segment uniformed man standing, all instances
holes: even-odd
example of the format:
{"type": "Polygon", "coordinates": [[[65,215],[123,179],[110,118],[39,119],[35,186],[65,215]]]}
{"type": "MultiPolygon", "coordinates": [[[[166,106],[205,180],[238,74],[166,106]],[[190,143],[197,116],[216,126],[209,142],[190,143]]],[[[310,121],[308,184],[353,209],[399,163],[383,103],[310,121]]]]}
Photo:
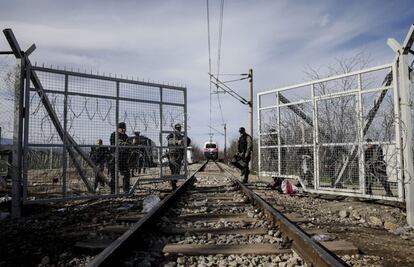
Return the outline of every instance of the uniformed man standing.
{"type": "Polygon", "coordinates": [[[132,139],[132,145],[134,146],[138,146],[136,149],[135,147],[131,149],[130,162],[131,162],[130,166],[131,170],[131,175],[133,176],[141,174],[141,170],[143,169],[143,173],[145,173],[144,158],[145,152],[145,148],[141,146],[143,145],[140,134],[140,132],[138,131],[134,133],[135,135],[132,139]]]}
{"type": "MultiPolygon", "coordinates": [[[[190,145],[191,139],[187,137],[187,140],[183,139],[186,137],[181,133],[182,126],[178,123],[174,125],[174,129],[167,137],[168,145],[169,149],[168,156],[169,162],[169,166],[171,173],[171,175],[175,176],[180,174],[180,170],[182,165],[182,162],[186,152],[186,147],[190,145]]],[[[171,185],[173,190],[177,189],[176,188],[176,179],[171,180],[171,185]]]]}
{"type": "MultiPolygon", "coordinates": [[[[122,146],[126,146],[131,145],[128,136],[125,132],[126,132],[126,124],[123,122],[118,123],[117,132],[113,132],[110,137],[110,144],[115,147],[116,143],[116,138],[115,134],[119,135],[118,136],[118,147],[119,145],[118,154],[118,169],[122,176],[123,174],[123,190],[125,193],[130,191],[130,174],[129,165],[130,149],[122,146]]],[[[116,148],[111,146],[112,161],[111,168],[111,193],[114,194],[115,192],[115,154],[116,148]]]]}
{"type": "MultiPolygon", "coordinates": [[[[107,157],[109,153],[108,148],[103,146],[103,142],[102,139],[97,139],[96,142],[97,147],[92,147],[90,153],[90,158],[98,168],[100,172],[102,172],[103,173],[107,159],[107,157]]],[[[105,181],[103,179],[100,175],[96,174],[94,184],[94,189],[97,190],[99,183],[102,187],[105,185],[105,181]]]]}
{"type": "Polygon", "coordinates": [[[366,186],[366,194],[372,194],[372,184],[375,179],[379,179],[386,193],[386,196],[391,196],[392,198],[393,194],[390,188],[390,185],[387,179],[386,164],[384,157],[383,151],[380,145],[369,143],[373,141],[370,138],[365,141],[368,142],[367,148],[364,153],[365,158],[366,186]]]}
{"type": "Polygon", "coordinates": [[[231,162],[231,164],[241,170],[241,176],[243,176],[243,183],[247,183],[250,170],[249,169],[249,163],[251,159],[251,155],[253,147],[252,137],[246,133],[245,128],[240,126],[239,130],[240,136],[238,142],[238,152],[233,158],[231,162]]]}

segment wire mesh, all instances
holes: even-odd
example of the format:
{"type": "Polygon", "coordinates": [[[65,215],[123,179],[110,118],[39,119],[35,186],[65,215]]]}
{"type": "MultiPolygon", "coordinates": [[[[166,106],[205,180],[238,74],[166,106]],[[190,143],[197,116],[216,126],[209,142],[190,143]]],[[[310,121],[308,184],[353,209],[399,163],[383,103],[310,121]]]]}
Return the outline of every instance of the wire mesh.
{"type": "Polygon", "coordinates": [[[162,163],[163,150],[167,149],[167,144],[163,144],[161,128],[170,130],[175,123],[186,124],[184,88],[167,89],[160,85],[57,70],[34,67],[44,90],[35,87],[31,84],[28,106],[29,110],[28,126],[25,130],[25,141],[24,192],[27,201],[35,200],[68,198],[125,193],[138,186],[141,180],[164,179],[168,173],[162,163]],[[161,99],[162,91],[166,92],[161,99]],[[168,105],[162,103],[167,101],[168,105]]]}
{"type": "Polygon", "coordinates": [[[259,106],[260,174],[299,179],[306,188],[322,192],[334,191],[340,194],[353,194],[377,198],[388,197],[401,200],[400,190],[402,185],[401,170],[401,151],[398,147],[400,142],[397,138],[399,134],[398,111],[395,106],[395,88],[391,73],[392,65],[387,65],[370,69],[295,86],[259,93],[259,106]]]}
{"type": "Polygon", "coordinates": [[[33,200],[37,198],[41,198],[47,196],[48,198],[59,197],[63,197],[62,187],[63,189],[63,169],[62,165],[63,153],[63,147],[59,146],[28,146],[26,155],[28,167],[26,187],[24,189],[26,192],[28,199],[33,200]]]}
{"type": "Polygon", "coordinates": [[[11,158],[11,146],[13,142],[14,125],[15,91],[15,85],[17,76],[19,72],[17,63],[15,58],[11,56],[3,55],[0,58],[0,202],[9,200],[11,193],[11,178],[9,174],[12,165],[11,158]]]}

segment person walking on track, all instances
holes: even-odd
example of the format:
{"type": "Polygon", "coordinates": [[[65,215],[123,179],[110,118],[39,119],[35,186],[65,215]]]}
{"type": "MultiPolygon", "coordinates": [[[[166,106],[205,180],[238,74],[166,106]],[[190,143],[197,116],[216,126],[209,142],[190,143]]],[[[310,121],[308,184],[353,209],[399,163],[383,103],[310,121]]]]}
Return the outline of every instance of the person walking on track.
{"type": "Polygon", "coordinates": [[[243,183],[247,183],[250,171],[249,168],[249,163],[251,159],[251,157],[253,146],[252,137],[248,134],[246,132],[244,127],[240,127],[239,130],[240,136],[238,140],[238,152],[234,155],[232,161],[231,159],[231,164],[237,168],[241,170],[241,175],[243,178],[243,183]]]}

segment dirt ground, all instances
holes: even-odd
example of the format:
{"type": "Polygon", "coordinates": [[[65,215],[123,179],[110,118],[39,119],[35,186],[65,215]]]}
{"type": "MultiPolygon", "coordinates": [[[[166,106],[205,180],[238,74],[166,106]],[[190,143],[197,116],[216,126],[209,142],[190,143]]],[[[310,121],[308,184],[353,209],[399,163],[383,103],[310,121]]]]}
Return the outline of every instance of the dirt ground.
{"type": "MultiPolygon", "coordinates": [[[[277,207],[284,207],[284,212],[290,212],[297,213],[311,221],[305,227],[314,228],[320,228],[326,230],[335,239],[347,240],[360,249],[360,255],[346,255],[341,257],[352,266],[414,266],[414,231],[406,223],[406,217],[404,203],[377,201],[347,197],[308,194],[304,192],[291,195],[282,194],[276,191],[272,191],[271,196],[267,201],[277,207]]],[[[262,188],[272,180],[268,177],[261,177],[253,176],[250,179],[251,185],[262,188]]]]}
{"type": "MultiPolygon", "coordinates": [[[[0,221],[0,266],[83,266],[95,255],[99,252],[91,251],[86,252],[77,250],[74,246],[77,241],[95,240],[100,238],[99,231],[106,226],[115,224],[116,217],[129,213],[142,212],[142,201],[146,192],[140,190],[135,197],[127,198],[119,198],[95,200],[72,201],[65,203],[60,203],[45,205],[36,205],[24,206],[22,219],[13,219],[7,218],[0,221]]],[[[0,212],[10,212],[10,202],[0,204],[0,212]]],[[[167,193],[160,187],[158,192],[152,189],[151,194],[157,194],[162,198],[167,193]]]]}
{"type": "MultiPolygon", "coordinates": [[[[136,198],[122,198],[102,200],[78,201],[48,205],[35,205],[25,206],[23,218],[16,220],[8,218],[0,220],[0,266],[78,266],[83,265],[95,254],[91,253],[85,254],[73,248],[75,242],[90,239],[96,239],[98,230],[104,226],[112,224],[116,216],[132,211],[140,211],[142,207],[141,201],[142,197],[136,198]]],[[[377,202],[354,198],[313,195],[302,193],[291,195],[282,194],[272,191],[269,203],[278,206],[283,206],[287,211],[297,213],[311,221],[305,227],[325,229],[334,239],[343,239],[351,242],[360,249],[360,255],[345,255],[341,257],[352,266],[414,266],[414,231],[406,225],[404,205],[392,202],[377,202]]],[[[263,177],[252,176],[250,180],[253,186],[263,187],[272,179],[263,177]]],[[[0,212],[10,212],[9,203],[0,204],[0,212]]],[[[191,169],[195,170],[198,165],[194,165],[191,169]]]]}

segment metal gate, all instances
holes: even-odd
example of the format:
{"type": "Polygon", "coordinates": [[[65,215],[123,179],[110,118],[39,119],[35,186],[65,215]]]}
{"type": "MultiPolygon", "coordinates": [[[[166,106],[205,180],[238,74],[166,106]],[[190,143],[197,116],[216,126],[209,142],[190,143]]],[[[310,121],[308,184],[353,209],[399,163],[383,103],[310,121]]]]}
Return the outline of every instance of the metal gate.
{"type": "MultiPolygon", "coordinates": [[[[175,179],[183,179],[187,177],[187,162],[184,156],[183,167],[179,175],[171,175],[167,160],[169,151],[167,136],[172,132],[174,124],[179,123],[183,125],[183,136],[187,136],[187,101],[186,88],[178,86],[154,83],[34,66],[30,62],[28,56],[32,51],[21,52],[11,30],[4,30],[14,54],[20,63],[20,84],[16,85],[13,139],[13,175],[14,179],[13,198],[19,203],[19,182],[21,178],[23,202],[39,202],[60,200],[92,198],[132,193],[144,181],[154,182],[175,179]],[[119,122],[125,122],[127,138],[123,138],[114,132],[123,131],[118,127],[119,122]]],[[[185,150],[185,143],[174,148],[185,150]]]]}
{"type": "MultiPolygon", "coordinates": [[[[23,156],[24,161],[23,166],[24,199],[30,200],[38,194],[37,190],[48,197],[67,197],[74,194],[95,193],[96,188],[93,184],[97,178],[105,181],[104,190],[97,191],[108,195],[111,168],[115,169],[115,182],[116,194],[120,191],[122,169],[126,167],[131,174],[131,183],[135,185],[133,190],[140,181],[157,179],[172,179],[168,166],[163,158],[167,156],[167,136],[172,130],[175,123],[186,125],[185,107],[186,103],[186,88],[87,74],[65,71],[41,67],[28,67],[26,69],[27,80],[31,80],[33,74],[38,77],[40,84],[26,87],[25,110],[25,118],[23,156]],[[110,145],[110,135],[116,131],[119,122],[125,122],[129,142],[116,141],[115,145],[110,145]],[[93,161],[93,150],[105,149],[107,154],[100,167],[93,161]]],[[[186,177],[186,165],[184,169],[185,174],[173,179],[186,177]]]]}
{"type": "Polygon", "coordinates": [[[396,74],[398,67],[392,63],[372,68],[264,92],[258,94],[259,164],[260,175],[273,176],[298,179],[306,191],[403,201],[401,128],[400,121],[399,99],[396,74]]]}

